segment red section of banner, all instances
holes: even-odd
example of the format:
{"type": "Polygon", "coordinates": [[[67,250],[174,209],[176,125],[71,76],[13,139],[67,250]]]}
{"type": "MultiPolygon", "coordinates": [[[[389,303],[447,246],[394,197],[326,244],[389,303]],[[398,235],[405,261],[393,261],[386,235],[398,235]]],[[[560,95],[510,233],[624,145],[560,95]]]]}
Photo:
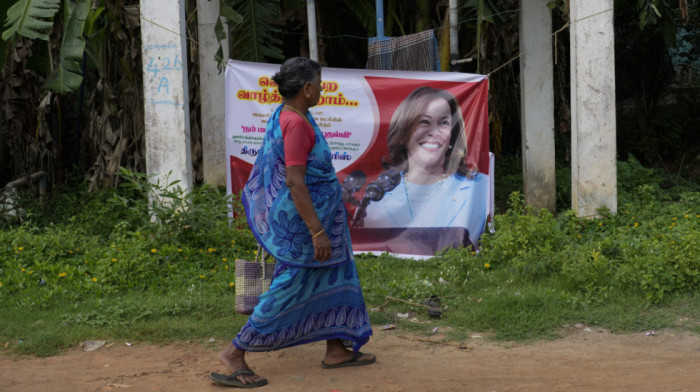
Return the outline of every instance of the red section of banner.
{"type": "Polygon", "coordinates": [[[252,169],[252,165],[240,159],[230,155],[230,163],[231,182],[232,194],[239,195],[244,186],[252,169]]]}

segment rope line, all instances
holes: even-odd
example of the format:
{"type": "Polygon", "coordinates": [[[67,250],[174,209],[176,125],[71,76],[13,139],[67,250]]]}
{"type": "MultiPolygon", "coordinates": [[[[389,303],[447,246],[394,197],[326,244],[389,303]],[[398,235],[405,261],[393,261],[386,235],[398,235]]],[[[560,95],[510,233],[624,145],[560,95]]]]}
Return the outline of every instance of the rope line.
{"type": "MultiPolygon", "coordinates": [[[[548,39],[552,37],[556,40],[559,33],[570,27],[571,25],[602,14],[613,11],[612,7],[575,20],[569,21],[546,38],[517,53],[516,55],[488,73],[486,76],[489,77],[494,73],[500,70],[524,55],[531,51],[534,47],[538,47],[548,39]]],[[[173,34],[177,36],[182,37],[180,33],[162,25],[152,20],[142,17],[141,19],[173,34]]],[[[344,34],[342,35],[334,35],[332,36],[322,35],[317,36],[325,39],[346,38],[353,38],[367,40],[370,38],[344,34]]],[[[500,12],[492,14],[482,18],[481,20],[511,13],[516,13],[522,11],[520,7],[519,9],[500,12]]],[[[480,20],[480,18],[470,18],[458,22],[459,25],[480,20]]],[[[198,41],[188,36],[187,35],[186,39],[197,45],[201,45],[198,41]]],[[[304,33],[300,33],[288,32],[284,34],[297,35],[307,35],[304,33]]],[[[432,30],[440,30],[450,28],[441,26],[432,30]]],[[[207,23],[200,26],[209,26],[214,25],[217,23],[207,23]]],[[[231,29],[231,31],[241,31],[245,29],[231,29]]]]}
{"type": "Polygon", "coordinates": [[[488,77],[495,72],[503,68],[509,64],[516,60],[523,55],[528,53],[535,47],[539,46],[551,37],[554,37],[556,41],[558,34],[571,26],[571,25],[579,22],[608,12],[613,11],[613,8],[609,8],[573,21],[569,21],[564,25],[546,38],[543,39],[537,43],[530,46],[524,50],[517,53],[517,54],[507,61],[488,73],[487,76],[488,77]]]}
{"type": "MultiPolygon", "coordinates": [[[[326,39],[345,38],[351,38],[364,40],[368,40],[371,38],[353,35],[351,34],[341,34],[339,35],[317,35],[318,37],[326,39]]],[[[177,36],[181,36],[180,32],[171,29],[150,19],[141,17],[141,20],[148,22],[169,32],[177,36]]],[[[523,9],[515,9],[492,14],[481,19],[485,19],[510,13],[516,13],[521,11],[523,9]]],[[[479,18],[462,19],[456,24],[460,25],[471,22],[478,21],[479,18]]],[[[307,33],[285,32],[282,34],[291,35],[298,35],[303,36],[307,33]]],[[[216,22],[211,23],[206,23],[198,24],[198,26],[211,26],[216,24],[216,22]]],[[[229,31],[243,31],[248,29],[243,27],[241,28],[233,28],[229,31]]],[[[441,26],[433,29],[437,31],[450,28],[441,26]]],[[[199,42],[189,37],[186,38],[199,46],[199,42]]]]}

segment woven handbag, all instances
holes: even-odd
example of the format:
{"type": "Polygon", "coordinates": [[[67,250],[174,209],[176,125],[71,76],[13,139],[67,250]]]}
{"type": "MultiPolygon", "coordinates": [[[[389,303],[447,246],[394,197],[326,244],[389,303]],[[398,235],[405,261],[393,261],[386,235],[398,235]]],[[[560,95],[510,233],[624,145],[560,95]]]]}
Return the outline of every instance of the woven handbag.
{"type": "Polygon", "coordinates": [[[241,314],[250,315],[259,301],[259,296],[269,289],[274,270],[275,264],[266,262],[270,255],[258,244],[258,250],[254,261],[239,259],[235,260],[235,311],[241,314]]]}

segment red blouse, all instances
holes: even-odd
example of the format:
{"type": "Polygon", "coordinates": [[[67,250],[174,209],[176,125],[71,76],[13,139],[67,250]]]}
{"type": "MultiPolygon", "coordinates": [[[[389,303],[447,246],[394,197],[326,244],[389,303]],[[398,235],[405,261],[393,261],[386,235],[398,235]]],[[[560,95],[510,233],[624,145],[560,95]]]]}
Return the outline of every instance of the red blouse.
{"type": "Polygon", "coordinates": [[[279,118],[280,124],[284,141],[285,161],[286,166],[306,166],[309,153],[313,148],[315,144],[315,132],[308,122],[297,113],[289,111],[281,111],[279,118]]]}

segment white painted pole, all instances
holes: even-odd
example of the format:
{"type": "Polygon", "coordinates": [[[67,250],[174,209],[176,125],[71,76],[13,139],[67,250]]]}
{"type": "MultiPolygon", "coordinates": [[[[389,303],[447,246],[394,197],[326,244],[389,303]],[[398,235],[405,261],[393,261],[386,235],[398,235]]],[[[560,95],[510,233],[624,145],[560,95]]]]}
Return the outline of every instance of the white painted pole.
{"type": "Polygon", "coordinates": [[[617,213],[616,142],[615,83],[613,0],[570,0],[571,79],[572,173],[572,207],[581,217],[593,217],[598,215],[597,210],[601,207],[606,207],[613,213],[617,213]]]}
{"type": "Polygon", "coordinates": [[[307,17],[308,23],[309,45],[309,53],[311,59],[318,62],[317,33],[316,24],[315,0],[307,0],[307,17]]]}
{"type": "MultiPolygon", "coordinates": [[[[215,35],[214,28],[219,16],[220,0],[197,0],[197,12],[199,45],[198,52],[199,56],[202,138],[203,162],[203,178],[205,183],[212,185],[224,185],[226,181],[225,126],[225,77],[223,72],[218,72],[217,63],[214,58],[219,44],[215,35]]],[[[224,61],[228,59],[228,45],[226,39],[222,44],[224,61]]]]}
{"type": "Polygon", "coordinates": [[[187,68],[184,0],[176,1],[141,0],[140,11],[142,47],[145,131],[147,173],[163,184],[167,176],[169,182],[180,180],[179,186],[189,192],[192,187],[192,164],[190,148],[189,106],[188,95],[187,68]]]}
{"type": "Polygon", "coordinates": [[[554,122],[553,66],[552,53],[552,18],[551,11],[547,6],[548,0],[520,0],[521,13],[519,31],[520,70],[521,124],[522,158],[523,162],[523,183],[525,202],[538,209],[545,208],[554,213],[556,209],[554,122]]]}
{"type": "Polygon", "coordinates": [[[453,62],[459,58],[458,41],[458,28],[457,30],[458,23],[457,0],[449,0],[449,9],[450,41],[450,69],[454,70],[456,63],[453,62]]]}

